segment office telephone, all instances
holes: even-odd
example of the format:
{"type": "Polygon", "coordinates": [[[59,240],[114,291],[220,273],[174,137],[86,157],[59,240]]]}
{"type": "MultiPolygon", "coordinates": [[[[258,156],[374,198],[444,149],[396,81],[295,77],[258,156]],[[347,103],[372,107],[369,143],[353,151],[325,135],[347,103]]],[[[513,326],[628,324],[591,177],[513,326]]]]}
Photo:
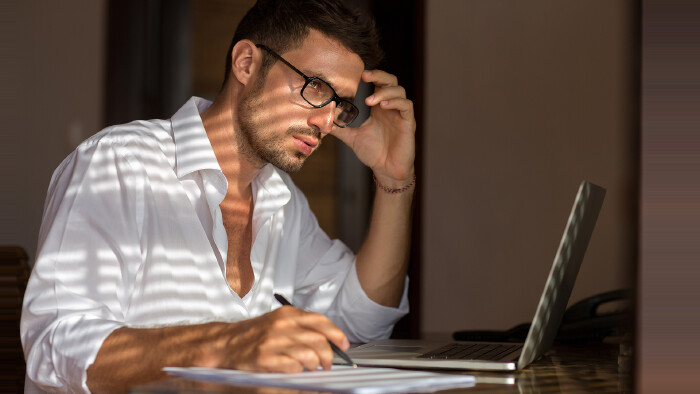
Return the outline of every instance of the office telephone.
{"type": "MultiPolygon", "coordinates": [[[[561,324],[555,340],[557,342],[575,342],[602,341],[605,337],[616,336],[621,336],[631,331],[632,321],[632,311],[631,302],[633,292],[627,288],[603,293],[586,298],[570,306],[563,315],[561,324]]],[[[459,331],[453,333],[454,340],[501,342],[522,342],[526,337],[530,327],[530,323],[523,323],[504,331],[471,330],[459,331]]]]}

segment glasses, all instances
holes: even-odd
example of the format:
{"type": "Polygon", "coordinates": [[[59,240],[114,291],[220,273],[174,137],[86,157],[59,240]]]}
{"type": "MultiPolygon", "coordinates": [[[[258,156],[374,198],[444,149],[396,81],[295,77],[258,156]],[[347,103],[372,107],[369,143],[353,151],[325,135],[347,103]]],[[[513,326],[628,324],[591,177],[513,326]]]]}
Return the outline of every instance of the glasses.
{"type": "Polygon", "coordinates": [[[339,127],[343,128],[347,126],[356,118],[359,112],[358,108],[351,102],[338,96],[333,88],[326,82],[320,78],[316,77],[309,77],[295,67],[270,48],[261,44],[256,44],[257,47],[266,51],[274,57],[286,65],[305,79],[305,83],[300,92],[305,101],[314,107],[319,108],[326,106],[331,102],[336,102],[336,109],[334,115],[334,124],[339,127]]]}

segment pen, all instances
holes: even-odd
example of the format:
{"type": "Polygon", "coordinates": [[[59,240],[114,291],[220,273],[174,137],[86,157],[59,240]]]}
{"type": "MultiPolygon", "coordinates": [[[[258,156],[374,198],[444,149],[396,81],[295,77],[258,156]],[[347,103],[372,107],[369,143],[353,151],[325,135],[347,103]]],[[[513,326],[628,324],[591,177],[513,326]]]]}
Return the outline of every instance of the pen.
{"type": "MultiPolygon", "coordinates": [[[[353,368],[357,368],[357,364],[355,364],[349,356],[334,344],[328,340],[328,343],[335,354],[336,354],[348,363],[348,365],[352,366],[353,368]]],[[[283,305],[293,306],[285,297],[280,294],[276,293],[275,292],[274,296],[277,300],[279,302],[283,305]]]]}

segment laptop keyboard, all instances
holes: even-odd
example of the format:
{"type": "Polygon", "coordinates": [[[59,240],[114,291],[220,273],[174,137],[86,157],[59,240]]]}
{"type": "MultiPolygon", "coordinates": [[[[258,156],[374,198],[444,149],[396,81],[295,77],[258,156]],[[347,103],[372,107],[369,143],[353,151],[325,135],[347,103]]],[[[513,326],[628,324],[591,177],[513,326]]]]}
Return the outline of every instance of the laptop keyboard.
{"type": "Polygon", "coordinates": [[[497,360],[509,353],[518,350],[522,348],[522,344],[467,344],[453,343],[423,354],[417,358],[440,359],[467,359],[490,360],[497,360]]]}

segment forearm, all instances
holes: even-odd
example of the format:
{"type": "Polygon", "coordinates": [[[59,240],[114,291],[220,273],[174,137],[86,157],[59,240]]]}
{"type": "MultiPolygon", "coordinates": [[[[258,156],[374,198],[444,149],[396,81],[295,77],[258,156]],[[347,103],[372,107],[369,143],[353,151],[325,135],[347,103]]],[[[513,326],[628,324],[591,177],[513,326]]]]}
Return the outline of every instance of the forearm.
{"type": "Polygon", "coordinates": [[[233,323],[216,322],[197,325],[168,327],[149,329],[119,328],[105,339],[94,362],[87,370],[87,385],[91,392],[123,392],[132,386],[159,379],[165,376],[161,369],[166,366],[188,367],[192,366],[211,367],[270,372],[300,372],[305,369],[316,370],[319,366],[329,370],[334,354],[327,343],[330,341],[345,351],[350,345],[344,333],[323,315],[307,312],[287,306],[254,318],[233,323]]]}
{"type": "Polygon", "coordinates": [[[162,367],[167,366],[204,366],[206,362],[206,351],[212,348],[213,342],[223,328],[224,323],[208,323],[199,325],[166,327],[149,329],[123,327],[112,332],[104,341],[93,364],[87,369],[87,384],[91,392],[124,392],[131,386],[156,380],[165,377],[162,367]]]}
{"type": "MultiPolygon", "coordinates": [[[[411,230],[411,210],[415,185],[400,193],[388,193],[377,187],[367,236],[357,256],[356,270],[363,289],[370,299],[381,305],[395,307],[399,305],[403,291],[408,266],[411,230]]],[[[410,180],[397,182],[384,179],[378,179],[379,183],[390,188],[399,188],[406,185],[410,180]]]]}

